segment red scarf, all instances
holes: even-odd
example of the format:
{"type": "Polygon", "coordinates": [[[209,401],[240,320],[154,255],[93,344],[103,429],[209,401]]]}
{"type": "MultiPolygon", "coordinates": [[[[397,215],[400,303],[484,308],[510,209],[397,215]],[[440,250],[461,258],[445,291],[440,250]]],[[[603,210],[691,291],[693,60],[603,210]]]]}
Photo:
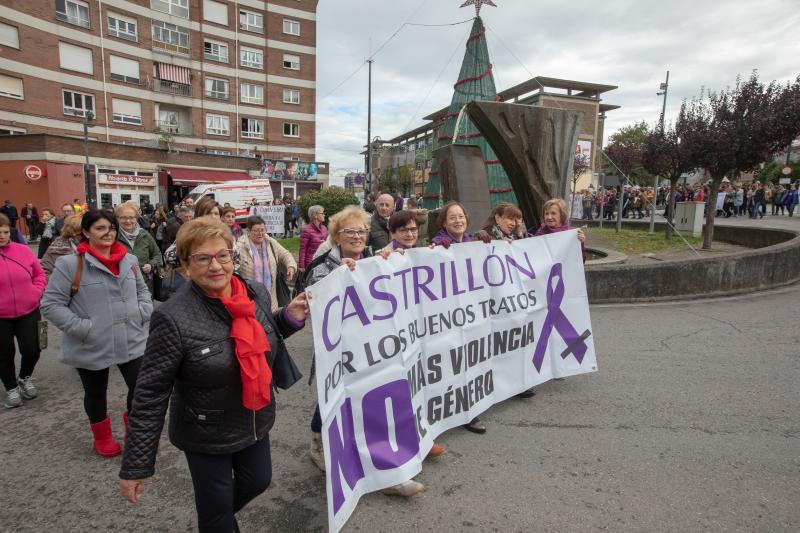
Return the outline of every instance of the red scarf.
{"type": "Polygon", "coordinates": [[[234,340],[236,355],[240,366],[244,407],[253,410],[259,410],[271,403],[270,389],[272,378],[272,373],[264,353],[271,350],[264,328],[257,320],[255,314],[255,302],[249,299],[245,285],[240,279],[234,276],[231,280],[231,294],[230,298],[221,297],[220,300],[233,318],[230,336],[234,340]]]}
{"type": "Polygon", "coordinates": [[[76,250],[79,254],[84,254],[88,253],[94,257],[110,270],[113,275],[118,276],[119,274],[119,265],[121,261],[126,255],[128,253],[126,248],[118,242],[114,242],[110,251],[110,257],[103,256],[89,245],[88,241],[84,241],[79,244],[76,250]]]}

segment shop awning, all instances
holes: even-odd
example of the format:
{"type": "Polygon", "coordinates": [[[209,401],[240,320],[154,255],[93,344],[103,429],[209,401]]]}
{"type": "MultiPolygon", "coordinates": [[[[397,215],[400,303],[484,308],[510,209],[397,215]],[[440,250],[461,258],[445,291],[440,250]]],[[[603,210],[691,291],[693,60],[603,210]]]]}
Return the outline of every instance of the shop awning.
{"type": "Polygon", "coordinates": [[[173,185],[184,186],[192,186],[200,184],[219,183],[236,180],[246,180],[253,179],[246,172],[240,171],[225,171],[209,169],[164,168],[164,170],[172,177],[173,185]]]}

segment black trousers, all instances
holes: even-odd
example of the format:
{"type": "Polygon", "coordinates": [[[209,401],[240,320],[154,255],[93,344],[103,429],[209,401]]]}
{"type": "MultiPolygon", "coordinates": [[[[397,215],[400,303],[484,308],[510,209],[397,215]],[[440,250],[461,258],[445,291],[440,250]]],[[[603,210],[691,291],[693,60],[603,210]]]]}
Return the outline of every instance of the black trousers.
{"type": "MultiPolygon", "coordinates": [[[[92,370],[77,368],[84,390],[84,408],[91,424],[103,421],[107,415],[107,392],[109,369],[92,370]]],[[[141,364],[142,356],[123,364],[117,365],[128,388],[126,403],[127,411],[131,410],[135,386],[141,364]]]]}
{"type": "Polygon", "coordinates": [[[19,377],[26,378],[31,376],[40,357],[40,350],[38,338],[38,322],[41,318],[40,312],[38,308],[29,314],[14,318],[0,318],[0,379],[7,390],[17,388],[17,376],[15,368],[15,359],[16,351],[14,341],[15,337],[20,347],[21,357],[19,377]]]}
{"type": "Polygon", "coordinates": [[[240,451],[230,454],[212,454],[185,452],[194,487],[199,533],[231,533],[234,529],[234,515],[256,497],[265,491],[271,483],[272,471],[269,436],[240,451]]]}

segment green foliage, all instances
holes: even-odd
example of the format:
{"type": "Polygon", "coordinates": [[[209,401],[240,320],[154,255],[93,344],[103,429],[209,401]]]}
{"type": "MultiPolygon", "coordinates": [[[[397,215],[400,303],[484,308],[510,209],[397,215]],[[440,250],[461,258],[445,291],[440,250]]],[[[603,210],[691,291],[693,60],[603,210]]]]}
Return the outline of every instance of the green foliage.
{"type": "Polygon", "coordinates": [[[299,237],[295,237],[287,239],[279,239],[277,242],[296,257],[299,255],[299,237]]]}
{"type": "Polygon", "coordinates": [[[791,176],[784,176],[781,172],[785,165],[785,161],[778,161],[774,160],[769,163],[754,176],[754,180],[764,183],[768,183],[770,182],[776,185],[778,184],[780,179],[786,177],[790,177],[794,181],[800,177],[800,162],[789,162],[793,169],[791,176]]]}
{"type": "Polygon", "coordinates": [[[301,215],[306,222],[309,222],[308,215],[308,209],[314,205],[319,205],[323,207],[327,218],[340,211],[348,205],[360,205],[357,197],[351,192],[339,187],[334,186],[321,191],[316,191],[302,195],[298,203],[301,215]]]}
{"type": "Polygon", "coordinates": [[[615,133],[609,136],[609,144],[619,143],[617,144],[629,145],[644,146],[651,132],[649,127],[645,121],[641,121],[632,125],[626,126],[615,133]]]}

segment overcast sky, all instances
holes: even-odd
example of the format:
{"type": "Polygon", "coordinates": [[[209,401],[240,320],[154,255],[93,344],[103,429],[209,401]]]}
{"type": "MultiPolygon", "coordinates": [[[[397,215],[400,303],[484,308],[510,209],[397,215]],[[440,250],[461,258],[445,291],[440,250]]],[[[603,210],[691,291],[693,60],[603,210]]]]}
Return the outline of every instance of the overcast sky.
{"type": "MultiPolygon", "coordinates": [[[[666,120],[674,120],[683,99],[697,95],[702,87],[718,90],[734,83],[737,74],[747,75],[757,68],[762,80],[789,80],[800,74],[800,3],[796,0],[677,0],[661,1],[607,0],[603,2],[583,0],[494,0],[498,7],[484,6],[480,14],[488,28],[487,38],[497,89],[503,90],[537,75],[614,85],[619,89],[603,94],[604,102],[622,107],[607,114],[606,135],[642,119],[653,125],[658,119],[663,99],[655,94],[667,70],[671,71],[666,120]]],[[[330,162],[334,170],[348,168],[363,170],[363,157],[358,155],[367,140],[367,66],[334,91],[355,70],[404,23],[447,24],[473,18],[474,7],[458,8],[464,0],[320,0],[318,9],[317,42],[317,160],[330,162]]],[[[424,123],[422,117],[449,104],[464,52],[470,23],[445,27],[406,27],[374,57],[372,134],[387,140],[424,123]]]]}

